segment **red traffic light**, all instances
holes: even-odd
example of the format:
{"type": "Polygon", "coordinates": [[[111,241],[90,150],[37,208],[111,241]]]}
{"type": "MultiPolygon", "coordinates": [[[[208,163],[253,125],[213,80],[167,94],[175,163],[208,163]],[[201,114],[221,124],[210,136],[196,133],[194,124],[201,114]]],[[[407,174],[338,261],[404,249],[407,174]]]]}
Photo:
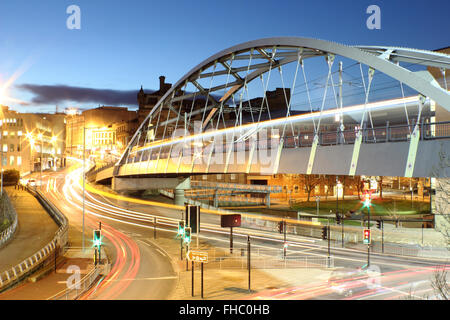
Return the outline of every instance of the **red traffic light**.
{"type": "Polygon", "coordinates": [[[369,244],[371,240],[370,237],[370,230],[368,229],[364,229],[363,236],[363,241],[365,244],[369,244]]]}

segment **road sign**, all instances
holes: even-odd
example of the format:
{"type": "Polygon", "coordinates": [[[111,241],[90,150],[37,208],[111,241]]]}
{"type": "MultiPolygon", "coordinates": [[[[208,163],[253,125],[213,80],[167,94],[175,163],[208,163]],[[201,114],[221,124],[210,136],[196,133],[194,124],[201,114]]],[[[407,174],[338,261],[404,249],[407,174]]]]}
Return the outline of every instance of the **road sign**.
{"type": "Polygon", "coordinates": [[[208,263],[208,254],[207,252],[195,251],[188,251],[186,255],[187,259],[190,261],[204,263],[208,263]]]}
{"type": "Polygon", "coordinates": [[[368,229],[364,229],[363,234],[363,243],[366,244],[370,244],[371,240],[370,235],[370,230],[368,229]]]}

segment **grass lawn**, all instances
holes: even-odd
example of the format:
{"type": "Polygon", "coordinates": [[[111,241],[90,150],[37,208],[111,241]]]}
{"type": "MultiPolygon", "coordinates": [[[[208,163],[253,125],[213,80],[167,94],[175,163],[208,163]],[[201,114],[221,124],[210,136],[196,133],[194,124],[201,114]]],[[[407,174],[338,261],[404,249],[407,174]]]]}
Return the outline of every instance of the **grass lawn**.
{"type": "MultiPolygon", "coordinates": [[[[416,201],[391,199],[375,199],[370,203],[372,204],[370,209],[371,215],[376,215],[380,216],[397,214],[395,215],[405,215],[428,214],[430,213],[430,203],[416,201]]],[[[363,210],[364,213],[367,213],[367,208],[362,209],[363,205],[362,201],[357,199],[345,200],[338,199],[338,208],[340,212],[354,211],[357,212],[363,210]]],[[[304,202],[298,203],[292,206],[293,210],[301,211],[315,214],[317,211],[317,205],[315,201],[304,202]]],[[[319,214],[330,214],[330,209],[334,214],[336,210],[336,200],[332,200],[330,201],[320,201],[319,206],[319,214]]]]}

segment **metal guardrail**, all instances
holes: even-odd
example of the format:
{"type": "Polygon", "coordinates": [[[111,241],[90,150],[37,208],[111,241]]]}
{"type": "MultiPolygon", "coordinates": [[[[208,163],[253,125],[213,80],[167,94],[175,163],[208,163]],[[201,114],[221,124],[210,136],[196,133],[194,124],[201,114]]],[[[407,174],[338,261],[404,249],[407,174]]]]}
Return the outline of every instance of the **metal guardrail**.
{"type": "MultiPolygon", "coordinates": [[[[318,131],[319,146],[327,146],[343,144],[354,144],[358,132],[362,133],[362,139],[363,143],[381,143],[388,142],[409,141],[416,124],[401,125],[367,128],[339,131],[318,131]]],[[[215,145],[215,150],[225,153],[232,150],[239,151],[250,151],[255,144],[257,150],[267,150],[271,149],[272,144],[275,140],[277,148],[280,143],[280,137],[273,140],[269,137],[266,139],[259,139],[256,141],[247,140],[238,142],[226,141],[215,145]]],[[[441,122],[427,123],[423,122],[419,124],[420,139],[425,140],[446,139],[450,138],[450,121],[441,122]]],[[[158,148],[161,152],[148,152],[144,150],[136,150],[131,152],[126,163],[142,162],[151,160],[166,159],[171,157],[170,151],[174,149],[170,145],[166,146],[163,144],[158,148]]],[[[309,132],[299,132],[297,135],[285,136],[283,142],[283,148],[290,148],[311,147],[313,143],[315,133],[311,131],[309,132]]],[[[184,155],[194,155],[196,151],[196,147],[191,144],[181,149],[184,155]]],[[[360,124],[347,124],[348,127],[355,126],[356,128],[360,124]]]]}
{"type": "Polygon", "coordinates": [[[10,269],[0,273],[0,292],[4,290],[13,284],[19,281],[37,269],[53,261],[55,250],[64,251],[68,241],[68,221],[66,217],[38,191],[27,188],[28,191],[36,197],[59,226],[59,228],[50,242],[40,250],[10,269]]]}
{"type": "Polygon", "coordinates": [[[251,192],[262,192],[266,193],[269,192],[274,193],[278,193],[282,192],[282,186],[264,185],[250,185],[246,184],[226,183],[214,182],[204,181],[192,180],[191,183],[191,187],[201,188],[214,189],[230,190],[237,191],[247,191],[251,190],[251,192]]]}
{"type": "Polygon", "coordinates": [[[96,266],[77,283],[70,287],[69,287],[62,291],[47,299],[48,300],[74,300],[78,298],[78,297],[89,289],[99,276],[101,273],[101,268],[96,266]]]}
{"type": "Polygon", "coordinates": [[[18,219],[16,211],[13,206],[9,197],[5,191],[1,197],[3,198],[1,202],[3,205],[2,209],[5,217],[7,218],[10,223],[10,224],[5,230],[0,233],[0,248],[7,243],[15,232],[17,228],[18,223],[18,219]]]}

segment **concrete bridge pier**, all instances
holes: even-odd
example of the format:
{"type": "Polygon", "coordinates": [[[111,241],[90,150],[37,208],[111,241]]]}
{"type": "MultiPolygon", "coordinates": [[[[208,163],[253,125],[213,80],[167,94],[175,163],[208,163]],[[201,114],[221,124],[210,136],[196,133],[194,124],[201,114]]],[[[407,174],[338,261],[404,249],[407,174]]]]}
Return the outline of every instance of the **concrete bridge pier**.
{"type": "Polygon", "coordinates": [[[174,203],[175,205],[184,206],[186,201],[185,192],[186,189],[190,189],[190,178],[188,177],[180,182],[174,189],[174,203]]]}

